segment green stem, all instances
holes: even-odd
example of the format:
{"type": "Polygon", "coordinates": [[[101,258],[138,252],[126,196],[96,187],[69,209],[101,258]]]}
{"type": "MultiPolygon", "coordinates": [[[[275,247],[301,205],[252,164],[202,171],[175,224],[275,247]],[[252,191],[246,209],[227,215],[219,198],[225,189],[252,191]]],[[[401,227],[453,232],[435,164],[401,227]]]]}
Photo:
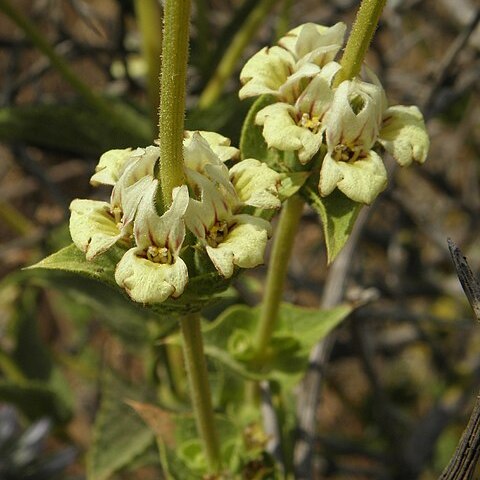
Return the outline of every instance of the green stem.
{"type": "Polygon", "coordinates": [[[217,473],[220,468],[220,451],[218,438],[214,423],[214,415],[211,400],[207,369],[203,348],[200,318],[199,314],[191,314],[181,319],[180,324],[183,337],[183,343],[184,355],[192,402],[194,412],[198,431],[202,440],[205,455],[210,473],[217,473]]]}
{"type": "Polygon", "coordinates": [[[0,0],[0,11],[10,18],[27,36],[30,40],[50,61],[50,62],[70,85],[85,99],[88,104],[96,110],[105,114],[111,115],[112,111],[108,104],[100,97],[93,92],[88,85],[81,81],[63,58],[57,55],[54,49],[29,19],[16,9],[14,7],[9,0],[0,0]]]}
{"type": "Polygon", "coordinates": [[[139,29],[142,36],[142,51],[147,67],[147,93],[152,120],[152,125],[156,131],[158,118],[161,65],[162,41],[162,11],[158,0],[135,0],[135,10],[139,29]]]}
{"type": "Polygon", "coordinates": [[[334,83],[337,85],[343,81],[357,76],[360,72],[363,61],[376,29],[381,14],[387,0],[363,0],[360,6],[341,61],[342,69],[337,76],[334,83]]]}
{"type": "Polygon", "coordinates": [[[220,96],[226,82],[231,76],[243,52],[269,12],[279,0],[262,0],[250,13],[241,29],[237,33],[223,56],[214,74],[202,93],[198,103],[200,108],[209,108],[220,96]]]}
{"type": "Polygon", "coordinates": [[[164,207],[168,207],[172,201],[172,192],[174,188],[184,183],[183,153],[183,143],[185,104],[186,76],[188,57],[189,28],[191,0],[166,0],[164,10],[164,25],[162,55],[162,71],[160,85],[159,136],[161,160],[159,170],[162,198],[164,207]]]}
{"type": "Polygon", "coordinates": [[[275,235],[267,276],[264,296],[261,308],[259,323],[254,342],[254,346],[257,360],[262,360],[266,355],[268,346],[277,322],[278,313],[283,293],[287,272],[288,264],[291,253],[296,232],[302,213],[304,202],[300,196],[296,195],[287,200],[283,207],[275,235]]]}

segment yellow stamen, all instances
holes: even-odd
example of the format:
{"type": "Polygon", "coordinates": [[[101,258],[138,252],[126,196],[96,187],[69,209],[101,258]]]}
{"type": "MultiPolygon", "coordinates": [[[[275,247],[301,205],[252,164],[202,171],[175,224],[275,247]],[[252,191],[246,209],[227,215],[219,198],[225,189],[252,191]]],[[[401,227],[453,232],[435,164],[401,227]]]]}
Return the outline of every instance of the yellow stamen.
{"type": "Polygon", "coordinates": [[[169,249],[165,247],[149,246],[146,251],[146,258],[151,261],[155,263],[166,264],[172,264],[173,257],[169,249]]]}
{"type": "Polygon", "coordinates": [[[310,115],[306,113],[303,113],[299,123],[300,126],[308,129],[312,131],[313,133],[317,133],[321,125],[320,118],[319,116],[313,115],[311,118],[310,115]]]}

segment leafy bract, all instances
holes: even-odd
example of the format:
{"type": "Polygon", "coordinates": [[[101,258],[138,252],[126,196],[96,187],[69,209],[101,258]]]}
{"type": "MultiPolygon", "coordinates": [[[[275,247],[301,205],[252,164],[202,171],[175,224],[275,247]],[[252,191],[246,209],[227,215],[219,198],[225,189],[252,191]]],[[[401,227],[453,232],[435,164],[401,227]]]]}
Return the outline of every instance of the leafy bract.
{"type": "MultiPolygon", "coordinates": [[[[126,251],[116,246],[91,261],[86,260],[84,254],[72,244],[44,259],[38,263],[28,268],[33,269],[58,270],[78,274],[100,282],[111,287],[127,298],[122,289],[117,286],[114,276],[116,266],[126,251]]],[[[191,277],[183,294],[177,299],[171,298],[161,303],[145,305],[144,307],[155,314],[162,315],[182,315],[196,311],[220,298],[222,292],[228,288],[228,283],[214,271],[191,277]]]]}
{"type": "MultiPolygon", "coordinates": [[[[246,378],[254,380],[270,379],[278,381],[284,385],[292,386],[300,380],[308,364],[308,358],[311,348],[341,322],[351,311],[351,305],[343,305],[327,310],[321,310],[295,306],[284,302],[280,308],[277,326],[268,350],[260,363],[255,360],[252,348],[252,342],[259,320],[260,307],[253,308],[243,305],[236,305],[226,310],[211,324],[205,326],[203,330],[205,347],[205,353],[246,378]]],[[[171,341],[176,342],[176,338],[171,341]]]]}
{"type": "Polygon", "coordinates": [[[326,197],[321,197],[315,189],[309,186],[302,188],[302,192],[311,206],[319,215],[322,222],[327,252],[328,263],[332,262],[345,245],[351,233],[357,217],[363,205],[350,199],[337,189],[326,197]]]}

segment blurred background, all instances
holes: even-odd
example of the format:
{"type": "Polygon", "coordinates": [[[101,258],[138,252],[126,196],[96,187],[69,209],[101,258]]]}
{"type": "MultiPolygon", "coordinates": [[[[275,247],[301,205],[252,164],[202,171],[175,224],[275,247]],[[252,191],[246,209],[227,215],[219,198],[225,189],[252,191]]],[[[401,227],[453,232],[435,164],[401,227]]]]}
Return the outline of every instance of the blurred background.
{"type": "MultiPolygon", "coordinates": [[[[69,243],[68,206],[73,198],[105,198],[109,192],[91,188],[88,182],[101,153],[110,148],[148,145],[155,135],[142,38],[132,0],[14,0],[15,9],[30,20],[65,63],[54,66],[10,17],[0,14],[0,478],[10,480],[85,479],[85,453],[92,440],[94,419],[100,408],[101,373],[112,367],[126,379],[141,382],[146,374],[164,378],[161,348],[150,348],[150,338],[162,338],[173,326],[172,318],[159,325],[148,321],[143,310],[104,288],[64,276],[35,274],[20,270],[69,243]],[[63,65],[102,99],[100,109],[65,76],[63,65]]],[[[474,272],[480,272],[480,9],[474,0],[389,0],[366,62],[382,80],[391,104],[418,105],[424,113],[431,138],[431,150],[425,166],[399,170],[390,165],[391,182],[388,190],[363,215],[350,260],[345,297],[359,289],[373,291],[372,299],[347,319],[335,334],[319,407],[316,476],[336,480],[428,480],[437,478],[449,460],[465,426],[480,386],[480,331],[458,281],[447,247],[448,236],[460,246],[474,272]]],[[[342,20],[351,26],[359,2],[347,0],[196,0],[193,5],[186,123],[189,129],[217,130],[238,145],[242,122],[251,102],[238,100],[238,73],[246,59],[263,46],[273,44],[277,35],[306,21],[330,25],[342,20]],[[218,63],[229,64],[229,75],[219,79],[218,63]]],[[[290,268],[286,299],[304,306],[319,306],[328,272],[322,230],[316,214],[305,209],[290,268]]],[[[235,285],[235,299],[253,304],[260,298],[264,267],[240,278],[235,285]]],[[[159,474],[153,458],[133,451],[133,470],[117,474],[120,479],[156,479],[159,474]]]]}

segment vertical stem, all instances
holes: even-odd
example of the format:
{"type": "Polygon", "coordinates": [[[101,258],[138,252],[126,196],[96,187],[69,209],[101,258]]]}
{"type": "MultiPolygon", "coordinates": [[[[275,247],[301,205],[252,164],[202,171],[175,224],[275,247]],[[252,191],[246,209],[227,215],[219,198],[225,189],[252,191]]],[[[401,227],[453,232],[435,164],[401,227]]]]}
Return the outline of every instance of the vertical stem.
{"type": "Polygon", "coordinates": [[[381,14],[387,0],[363,0],[360,6],[341,61],[342,69],[337,76],[335,82],[337,85],[343,81],[353,78],[360,73],[361,66],[376,29],[381,14]]]}
{"type": "Polygon", "coordinates": [[[213,411],[206,364],[203,348],[199,314],[191,314],[181,319],[180,324],[183,337],[183,341],[184,355],[193,407],[195,415],[198,431],[202,440],[210,474],[220,471],[220,451],[218,437],[215,428],[213,411]]]}
{"type": "Polygon", "coordinates": [[[164,10],[164,27],[162,53],[162,71],[160,85],[159,132],[159,138],[161,158],[159,173],[162,197],[164,207],[168,207],[172,201],[172,192],[174,188],[184,183],[183,157],[183,139],[185,104],[186,77],[188,56],[189,26],[190,18],[191,0],[166,0],[164,10]]]}
{"type": "Polygon", "coordinates": [[[142,51],[147,67],[147,93],[153,126],[156,129],[158,118],[161,65],[162,41],[162,11],[158,0],[135,0],[135,9],[138,25],[142,38],[142,51]]]}
{"type": "Polygon", "coordinates": [[[206,108],[212,105],[220,96],[226,82],[232,74],[242,53],[262,23],[265,17],[279,0],[261,0],[247,18],[245,22],[235,36],[221,60],[213,76],[203,91],[198,104],[202,108],[206,108]]]}
{"type": "Polygon", "coordinates": [[[287,200],[283,207],[275,236],[267,275],[265,292],[261,309],[259,323],[254,342],[257,359],[260,360],[265,356],[268,345],[276,325],[280,303],[282,298],[289,260],[291,253],[296,232],[302,213],[304,202],[300,196],[296,195],[287,200]]]}

